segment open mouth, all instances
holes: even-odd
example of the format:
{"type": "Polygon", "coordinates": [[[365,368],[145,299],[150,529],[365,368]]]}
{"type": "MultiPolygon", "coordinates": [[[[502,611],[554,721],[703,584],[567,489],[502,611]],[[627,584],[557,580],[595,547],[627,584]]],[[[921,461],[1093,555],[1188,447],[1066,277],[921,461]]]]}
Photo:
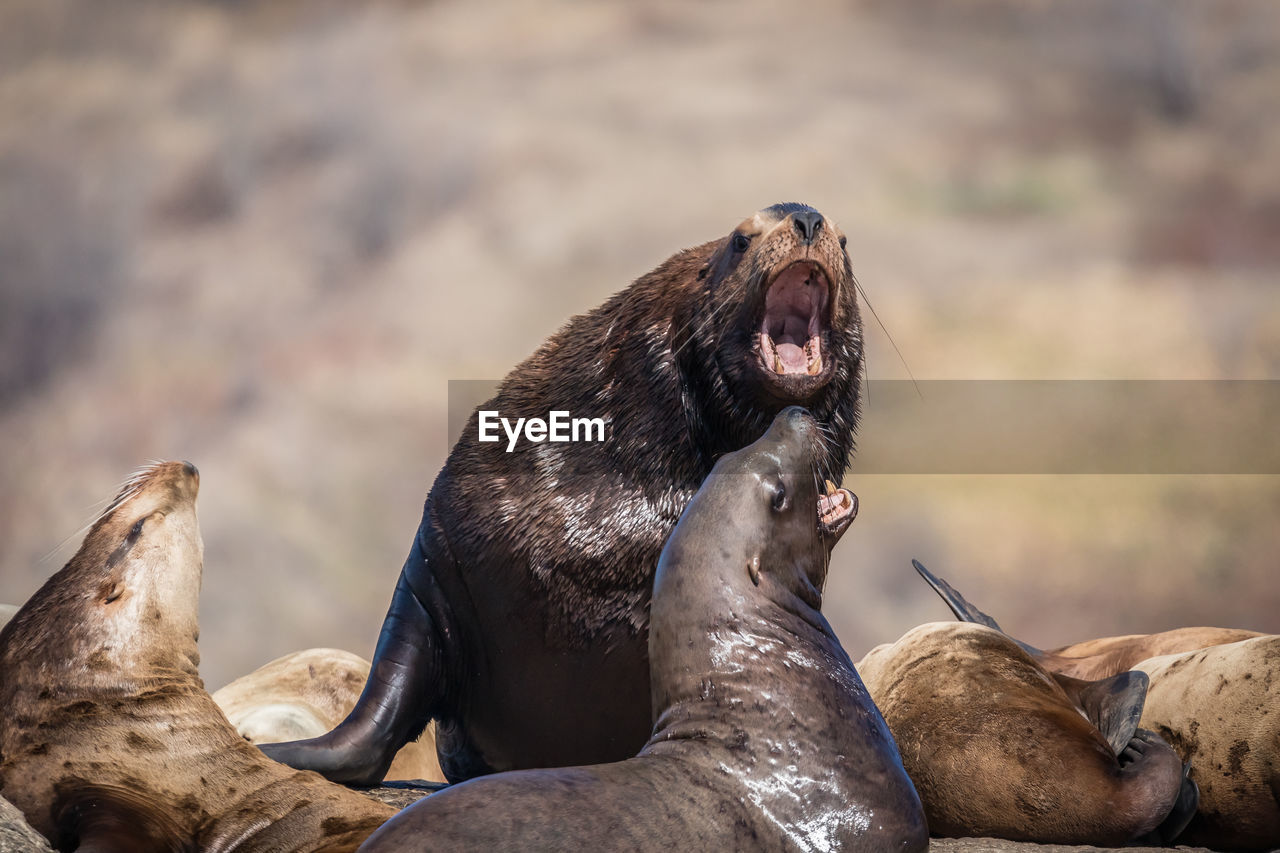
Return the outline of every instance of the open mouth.
{"type": "Polygon", "coordinates": [[[801,261],[790,266],[775,278],[765,294],[765,309],[759,333],[759,349],[761,361],[766,370],[781,376],[815,376],[823,370],[821,336],[823,329],[823,315],[829,299],[829,284],[827,276],[815,262],[801,261]]]}
{"type": "Polygon", "coordinates": [[[818,506],[819,524],[826,533],[840,533],[856,517],[858,509],[858,499],[853,493],[845,489],[837,487],[828,479],[825,483],[826,493],[818,496],[818,506]]]}

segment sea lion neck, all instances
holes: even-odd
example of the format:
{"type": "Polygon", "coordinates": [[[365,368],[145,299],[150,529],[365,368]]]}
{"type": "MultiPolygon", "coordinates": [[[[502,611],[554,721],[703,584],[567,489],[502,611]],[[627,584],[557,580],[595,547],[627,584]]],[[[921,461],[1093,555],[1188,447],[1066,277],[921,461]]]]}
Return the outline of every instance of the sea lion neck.
{"type": "Polygon", "coordinates": [[[780,413],[768,433],[753,446],[722,458],[687,508],[661,555],[656,577],[649,643],[653,710],[658,721],[655,738],[703,719],[720,719],[726,702],[771,720],[777,712],[765,696],[793,691],[797,682],[825,680],[825,668],[814,663],[819,651],[840,647],[819,609],[828,553],[816,526],[817,497],[810,470],[812,419],[801,409],[780,413]]]}

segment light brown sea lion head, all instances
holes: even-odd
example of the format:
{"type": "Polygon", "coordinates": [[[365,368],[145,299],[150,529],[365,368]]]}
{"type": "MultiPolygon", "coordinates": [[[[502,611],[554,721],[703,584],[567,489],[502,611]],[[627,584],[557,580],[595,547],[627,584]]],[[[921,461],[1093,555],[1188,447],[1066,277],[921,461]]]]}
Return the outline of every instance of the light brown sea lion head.
{"type": "Polygon", "coordinates": [[[194,675],[198,668],[198,597],[201,581],[203,549],[196,513],[199,473],[190,462],[164,462],[145,467],[130,477],[91,528],[76,555],[33,596],[32,606],[23,608],[0,635],[0,670],[10,676],[27,660],[76,663],[76,673],[62,673],[59,678],[113,680],[122,672],[134,674],[160,670],[176,670],[194,675]]]}

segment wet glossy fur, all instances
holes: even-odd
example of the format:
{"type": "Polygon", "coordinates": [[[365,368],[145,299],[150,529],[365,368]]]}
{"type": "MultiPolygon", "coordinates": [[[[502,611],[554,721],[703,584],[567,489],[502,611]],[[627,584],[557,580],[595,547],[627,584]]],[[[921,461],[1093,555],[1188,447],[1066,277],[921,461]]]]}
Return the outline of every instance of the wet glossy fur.
{"type": "Polygon", "coordinates": [[[790,218],[804,206],[790,205],[761,211],[722,239],[680,252],[598,308],[573,319],[503,381],[497,396],[483,407],[509,418],[544,416],[554,409],[607,421],[604,443],[550,444],[481,444],[473,416],[432,488],[382,630],[369,685],[351,717],[333,733],[315,741],[265,747],[277,759],[345,781],[376,782],[394,750],[436,717],[442,768],[453,781],[503,769],[597,763],[633,756],[648,734],[647,614],[657,556],[680,514],[719,456],[756,440],[783,406],[801,402],[819,419],[826,437],[824,469],[838,483],[852,453],[862,355],[861,329],[850,263],[838,230],[829,221],[806,246],[790,218]],[[767,277],[797,258],[820,259],[832,278],[830,327],[823,345],[829,368],[821,378],[796,380],[798,399],[787,399],[752,363],[767,277]]]}
{"type": "Polygon", "coordinates": [[[818,607],[830,546],[815,530],[816,491],[809,459],[815,425],[799,410],[790,410],[755,445],[722,459],[688,508],[664,550],[657,570],[650,637],[653,731],[637,757],[612,764],[504,773],[453,786],[406,809],[368,840],[363,853],[408,853],[429,850],[543,851],[556,850],[921,851],[928,843],[920,805],[883,721],[818,607]]]}

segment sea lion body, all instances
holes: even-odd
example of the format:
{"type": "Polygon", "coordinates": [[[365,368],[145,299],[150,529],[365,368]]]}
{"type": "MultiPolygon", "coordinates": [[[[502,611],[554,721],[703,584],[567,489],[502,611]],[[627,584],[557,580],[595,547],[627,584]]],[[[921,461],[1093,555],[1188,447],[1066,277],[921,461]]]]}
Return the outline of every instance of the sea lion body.
{"type": "Polygon", "coordinates": [[[421,850],[924,850],[928,842],[919,803],[883,721],[819,609],[831,541],[814,528],[816,493],[810,461],[819,428],[801,409],[782,412],[768,433],[752,446],[722,458],[686,510],[660,557],[654,591],[649,639],[653,732],[637,757],[605,765],[509,772],[455,785],[404,810],[360,848],[368,853],[406,853],[421,850]]]}
{"type": "MultiPolygon", "coordinates": [[[[1018,645],[1050,671],[1084,680],[1105,679],[1133,669],[1139,662],[1158,656],[1187,652],[1211,646],[1264,636],[1258,632],[1242,629],[1207,627],[1187,627],[1149,634],[1136,634],[1092,639],[1049,650],[1042,650],[1015,639],[1018,645]]],[[[971,603],[945,580],[935,575],[918,561],[912,560],[913,565],[922,578],[935,590],[959,620],[984,625],[1007,634],[993,618],[971,603]]]]}
{"type": "Polygon", "coordinates": [[[1115,845],[1126,843],[1157,829],[1169,817],[1182,791],[1182,763],[1168,745],[1146,733],[1135,732],[1142,686],[1129,679],[1095,684],[1053,678],[1004,634],[985,626],[948,621],[917,626],[892,645],[878,646],[856,666],[895,737],[906,768],[923,801],[931,833],[946,836],[989,836],[1042,843],[1115,845]],[[1111,740],[1120,743],[1134,760],[1122,763],[1111,740]]]}
{"type": "Polygon", "coordinates": [[[0,634],[0,794],[18,807],[32,825],[61,849],[108,851],[191,850],[350,851],[395,810],[311,774],[272,763],[232,728],[198,679],[197,614],[203,548],[194,509],[199,475],[189,463],[162,463],[143,470],[129,482],[89,532],[77,554],[30,599],[0,634]]]}
{"type": "Polygon", "coordinates": [[[1139,663],[1154,657],[1176,654],[1263,636],[1260,632],[1238,629],[1200,626],[1173,629],[1157,633],[1125,635],[1092,639],[1044,651],[1037,657],[1048,670],[1083,679],[1100,679],[1139,667],[1139,663]]]}
{"type": "Polygon", "coordinates": [[[1200,844],[1218,849],[1272,850],[1280,847],[1280,636],[1270,635],[1143,661],[1136,667],[1149,675],[1151,684],[1140,724],[1161,734],[1191,766],[1191,778],[1198,783],[1201,794],[1199,810],[1178,842],[1200,844]]]}
{"type": "Polygon", "coordinates": [[[664,542],[716,459],[761,437],[777,412],[792,404],[806,405],[825,430],[825,472],[838,483],[852,450],[862,356],[861,328],[851,267],[840,231],[811,207],[786,203],[758,212],[725,237],[679,253],[592,312],[576,317],[505,378],[495,398],[481,407],[513,421],[558,411],[606,422],[605,442],[482,443],[474,413],[427,497],[422,521],[394,592],[365,690],[351,715],[332,733],[307,741],[264,746],[265,752],[292,766],[318,770],[332,779],[369,785],[381,778],[395,751],[435,718],[441,766],[453,782],[497,770],[610,762],[633,756],[650,733],[646,621],[655,565],[664,542]]]}
{"type": "MultiPolygon", "coordinates": [[[[258,744],[315,737],[332,729],[351,711],[369,675],[370,663],[357,655],[339,649],[315,648],[292,653],[276,659],[214,692],[212,698],[240,734],[251,743],[258,744]]],[[[429,726],[420,738],[399,749],[385,778],[389,780],[422,780],[440,782],[444,779],[436,757],[434,727],[429,726]]]]}

